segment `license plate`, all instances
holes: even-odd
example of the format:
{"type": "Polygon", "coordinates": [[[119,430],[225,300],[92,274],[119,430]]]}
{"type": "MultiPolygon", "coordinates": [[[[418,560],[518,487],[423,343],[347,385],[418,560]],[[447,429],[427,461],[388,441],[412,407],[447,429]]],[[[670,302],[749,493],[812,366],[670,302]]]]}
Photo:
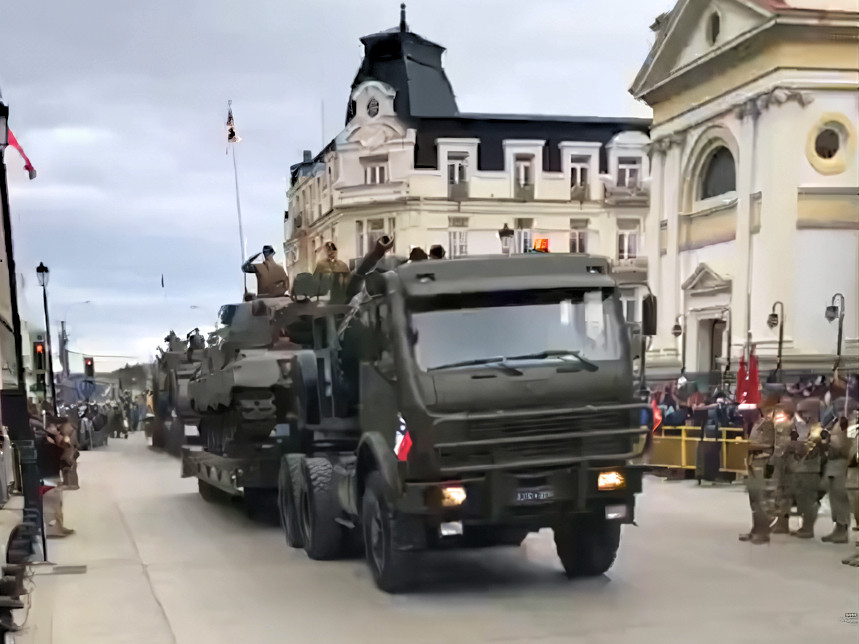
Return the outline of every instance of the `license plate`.
{"type": "Polygon", "coordinates": [[[555,495],[554,489],[549,486],[542,486],[540,487],[535,487],[521,488],[516,491],[515,500],[517,504],[524,505],[529,505],[553,502],[555,495]]]}

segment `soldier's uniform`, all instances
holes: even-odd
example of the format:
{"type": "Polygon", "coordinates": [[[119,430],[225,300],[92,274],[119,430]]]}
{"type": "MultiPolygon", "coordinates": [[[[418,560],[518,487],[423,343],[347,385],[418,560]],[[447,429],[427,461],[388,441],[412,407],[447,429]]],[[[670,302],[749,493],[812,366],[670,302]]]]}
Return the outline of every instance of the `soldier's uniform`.
{"type": "Polygon", "coordinates": [[[820,418],[822,409],[820,401],[814,397],[800,402],[797,407],[797,414],[800,418],[795,419],[795,432],[786,450],[788,455],[787,468],[790,472],[790,477],[792,495],[796,500],[798,510],[802,520],[801,527],[790,534],[800,538],[814,538],[814,525],[819,511],[818,492],[820,488],[820,479],[822,451],[820,447],[820,437],[821,431],[820,418]]]}
{"type": "Polygon", "coordinates": [[[739,535],[740,541],[750,541],[755,544],[767,543],[770,539],[770,518],[766,508],[766,469],[773,454],[775,437],[775,429],[772,419],[769,415],[765,415],[753,427],[749,436],[749,452],[747,462],[747,488],[752,515],[752,527],[751,532],[739,535]]]}
{"type": "Polygon", "coordinates": [[[822,448],[826,453],[826,461],[823,479],[825,488],[828,493],[832,519],[835,524],[833,531],[828,535],[822,538],[823,542],[840,543],[848,543],[848,527],[850,520],[850,506],[846,486],[846,481],[850,451],[850,447],[847,435],[847,419],[842,417],[839,422],[835,423],[831,428],[828,439],[822,441],[822,448]]]}
{"type": "Polygon", "coordinates": [[[332,300],[339,301],[345,296],[345,290],[348,282],[351,276],[351,272],[346,263],[338,259],[337,254],[337,246],[332,242],[326,242],[325,247],[327,255],[325,259],[322,259],[317,262],[314,272],[314,276],[321,281],[326,280],[326,290],[330,290],[332,300]]]}
{"type": "Polygon", "coordinates": [[[257,280],[257,296],[262,297],[281,297],[285,295],[289,286],[289,281],[285,270],[274,258],[274,249],[270,246],[264,246],[262,253],[264,257],[264,261],[260,263],[252,263],[259,253],[244,263],[241,270],[246,273],[255,273],[257,280]]]}
{"type": "MultiPolygon", "coordinates": [[[[848,460],[847,481],[847,492],[856,525],[853,530],[859,530],[859,425],[858,427],[859,417],[855,412],[851,414],[847,434],[850,451],[850,456],[848,460]]],[[[842,560],[843,564],[859,567],[859,540],[857,540],[855,553],[842,560]]]]}
{"type": "Polygon", "coordinates": [[[792,505],[792,470],[788,467],[790,458],[786,451],[791,442],[791,434],[795,429],[793,404],[788,401],[783,401],[776,406],[774,414],[774,448],[771,462],[773,470],[773,480],[775,491],[775,504],[776,520],[773,526],[772,533],[777,534],[784,534],[789,533],[789,518],[792,505]]]}

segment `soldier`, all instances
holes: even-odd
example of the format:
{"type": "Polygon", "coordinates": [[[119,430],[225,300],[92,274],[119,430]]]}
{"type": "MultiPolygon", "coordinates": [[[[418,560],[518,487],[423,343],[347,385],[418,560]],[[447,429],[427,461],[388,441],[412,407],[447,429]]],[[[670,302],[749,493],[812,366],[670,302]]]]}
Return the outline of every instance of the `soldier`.
{"type": "Polygon", "coordinates": [[[429,256],[429,260],[437,260],[444,259],[446,255],[444,248],[440,245],[433,245],[430,247],[429,256]]]}
{"type": "Polygon", "coordinates": [[[847,543],[848,539],[847,529],[850,521],[850,507],[846,487],[846,480],[850,451],[847,435],[848,422],[846,417],[841,416],[830,431],[824,429],[821,433],[821,448],[827,456],[823,480],[826,491],[829,495],[832,519],[835,524],[833,531],[821,539],[824,542],[840,544],[847,543]]]}
{"type": "Polygon", "coordinates": [[[257,281],[257,296],[262,297],[280,297],[286,294],[289,286],[289,281],[285,270],[274,258],[275,250],[269,245],[265,245],[261,253],[258,253],[247,260],[242,266],[243,272],[256,275],[257,281]],[[264,261],[256,264],[252,263],[262,253],[264,261]]]}
{"type": "Polygon", "coordinates": [[[320,280],[330,280],[329,287],[332,299],[339,301],[345,294],[346,286],[351,276],[351,272],[346,263],[338,259],[338,251],[336,245],[330,241],[325,243],[326,258],[318,260],[314,272],[314,277],[320,280]]]}
{"type": "MultiPolygon", "coordinates": [[[[859,435],[857,423],[859,423],[859,415],[855,411],[850,414],[850,419],[847,434],[850,447],[850,457],[848,461],[847,484],[847,491],[851,507],[856,523],[854,530],[859,530],[859,435]]],[[[855,567],[859,567],[859,540],[857,540],[855,553],[842,560],[842,563],[855,567]]]]}
{"type": "Polygon", "coordinates": [[[765,481],[767,465],[772,457],[774,448],[775,430],[770,411],[759,407],[760,417],[753,427],[749,436],[749,453],[747,459],[747,487],[753,522],[751,532],[739,535],[739,541],[749,541],[754,544],[761,544],[770,542],[770,520],[765,508],[765,481]]]}
{"type": "Polygon", "coordinates": [[[410,254],[408,259],[410,263],[411,262],[423,261],[428,259],[427,253],[420,247],[415,247],[411,249],[410,254]]]}
{"type": "Polygon", "coordinates": [[[789,534],[789,518],[792,505],[792,484],[791,471],[788,467],[788,457],[786,450],[791,441],[791,434],[795,429],[793,404],[789,397],[783,396],[780,403],[776,407],[774,413],[774,428],[775,432],[773,456],[771,460],[773,468],[773,476],[775,488],[775,500],[776,520],[773,526],[772,534],[789,534]]]}
{"type": "Polygon", "coordinates": [[[820,422],[822,407],[820,400],[816,398],[808,398],[799,403],[790,442],[786,449],[787,467],[790,473],[790,488],[796,501],[802,524],[799,530],[791,532],[792,536],[805,539],[813,538],[814,534],[813,528],[819,511],[818,492],[820,485],[820,477],[822,453],[820,446],[821,427],[820,422]]]}

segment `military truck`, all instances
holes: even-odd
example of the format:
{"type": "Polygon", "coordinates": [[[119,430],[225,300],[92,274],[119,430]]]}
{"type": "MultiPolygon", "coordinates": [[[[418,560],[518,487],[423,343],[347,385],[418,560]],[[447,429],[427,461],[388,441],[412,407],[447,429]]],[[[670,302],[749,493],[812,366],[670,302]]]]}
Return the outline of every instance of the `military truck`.
{"type": "Polygon", "coordinates": [[[189,398],[189,382],[200,367],[206,342],[196,327],[182,340],[172,331],[165,338],[167,350],[160,349],[160,353],[154,366],[152,387],[155,418],[151,428],[152,445],[177,456],[181,454],[181,448],[187,439],[185,428],[189,426],[196,427],[199,422],[199,415],[192,407],[189,398]]]}

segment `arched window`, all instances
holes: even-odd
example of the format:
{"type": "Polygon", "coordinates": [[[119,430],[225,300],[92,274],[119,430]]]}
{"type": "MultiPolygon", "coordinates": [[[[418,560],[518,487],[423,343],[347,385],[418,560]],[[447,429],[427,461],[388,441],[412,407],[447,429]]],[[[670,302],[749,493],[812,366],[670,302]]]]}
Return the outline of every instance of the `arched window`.
{"type": "Polygon", "coordinates": [[[705,199],[731,192],[736,190],[735,171],[735,162],[730,150],[723,145],[710,152],[703,165],[700,188],[700,199],[705,199]]]}

